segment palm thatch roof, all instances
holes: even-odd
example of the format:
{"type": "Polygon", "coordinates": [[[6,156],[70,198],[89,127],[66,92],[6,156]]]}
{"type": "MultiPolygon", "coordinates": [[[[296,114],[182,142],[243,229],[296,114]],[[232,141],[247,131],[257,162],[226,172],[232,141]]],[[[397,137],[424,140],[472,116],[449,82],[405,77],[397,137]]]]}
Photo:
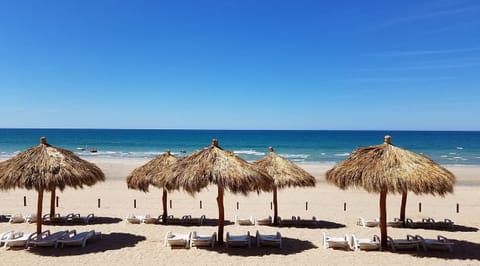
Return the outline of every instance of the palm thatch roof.
{"type": "Polygon", "coordinates": [[[246,194],[251,191],[257,191],[261,190],[268,191],[272,190],[273,179],[265,172],[229,151],[224,150],[218,146],[218,140],[213,140],[212,145],[179,159],[170,170],[164,173],[167,177],[170,176],[174,181],[177,187],[181,187],[186,191],[193,194],[199,191],[210,184],[214,184],[226,189],[234,193],[241,193],[246,194]]]}
{"type": "Polygon", "coordinates": [[[346,160],[339,163],[333,168],[326,173],[326,180],[333,183],[343,189],[350,187],[362,187],[369,192],[380,192],[385,188],[391,193],[402,193],[410,190],[416,194],[425,194],[442,195],[452,192],[455,181],[455,176],[449,171],[425,156],[397,147],[391,144],[391,137],[385,136],[385,143],[375,146],[360,148],[356,149],[346,160]]]}
{"type": "Polygon", "coordinates": [[[253,164],[266,171],[270,176],[274,178],[274,186],[278,188],[291,187],[310,187],[315,186],[317,180],[313,176],[303,169],[297,165],[290,161],[280,156],[275,153],[272,147],[268,147],[270,151],[268,155],[261,159],[253,163],[253,164]]]}
{"type": "Polygon", "coordinates": [[[127,177],[127,182],[128,188],[133,189],[140,190],[146,192],[149,190],[149,185],[153,184],[158,187],[163,188],[172,189],[167,180],[166,176],[161,174],[174,164],[178,159],[168,151],[163,154],[156,157],[145,164],[137,168],[130,173],[127,177]]]}
{"type": "Polygon", "coordinates": [[[42,137],[38,146],[28,149],[12,158],[0,163],[0,189],[22,188],[29,189],[54,191],[55,189],[59,189],[63,191],[65,187],[81,188],[85,185],[89,186],[93,185],[97,182],[106,180],[104,174],[95,164],[86,161],[80,158],[70,151],[47,144],[46,138],[42,137]]]}

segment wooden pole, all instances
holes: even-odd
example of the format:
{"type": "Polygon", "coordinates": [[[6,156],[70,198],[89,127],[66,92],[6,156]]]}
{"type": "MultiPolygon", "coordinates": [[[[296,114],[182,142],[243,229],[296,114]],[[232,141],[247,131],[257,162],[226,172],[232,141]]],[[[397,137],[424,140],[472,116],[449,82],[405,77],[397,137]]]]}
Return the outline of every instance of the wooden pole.
{"type": "Polygon", "coordinates": [[[386,205],[387,189],[383,189],[380,194],[380,219],[381,239],[381,243],[382,249],[386,248],[387,246],[387,230],[386,215],[387,217],[386,205]]]}
{"type": "Polygon", "coordinates": [[[404,227],[405,225],[405,221],[406,205],[407,197],[407,193],[406,191],[402,193],[401,207],[400,214],[400,221],[402,221],[404,227]]]}
{"type": "Polygon", "coordinates": [[[54,217],[55,213],[55,201],[56,193],[55,189],[51,192],[50,209],[50,217],[54,217]]]}
{"type": "Polygon", "coordinates": [[[273,197],[274,213],[274,225],[278,225],[279,224],[278,217],[278,210],[277,193],[277,189],[278,188],[274,187],[273,192],[273,197]]]}
{"type": "Polygon", "coordinates": [[[163,215],[162,223],[165,224],[167,223],[168,210],[167,209],[167,191],[164,187],[163,192],[162,199],[163,211],[163,215]]]}
{"type": "Polygon", "coordinates": [[[37,210],[37,222],[36,231],[38,235],[40,235],[42,231],[42,215],[43,197],[43,189],[41,189],[38,191],[37,210]]]}
{"type": "Polygon", "coordinates": [[[218,243],[219,245],[223,244],[224,221],[224,213],[223,194],[223,189],[222,185],[218,184],[218,191],[217,202],[219,211],[219,215],[218,234],[218,243]]]}

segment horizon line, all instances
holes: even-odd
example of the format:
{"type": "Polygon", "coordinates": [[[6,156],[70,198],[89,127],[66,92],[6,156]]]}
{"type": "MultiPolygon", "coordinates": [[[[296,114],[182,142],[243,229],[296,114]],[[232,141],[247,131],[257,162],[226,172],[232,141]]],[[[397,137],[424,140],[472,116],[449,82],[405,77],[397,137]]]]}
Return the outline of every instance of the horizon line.
{"type": "Polygon", "coordinates": [[[78,128],[74,127],[0,127],[0,130],[11,129],[51,130],[147,130],[184,131],[195,131],[193,130],[202,131],[244,131],[381,131],[412,132],[416,131],[417,132],[480,132],[480,129],[235,129],[215,128],[211,129],[205,128],[99,128],[91,128],[87,127],[83,128],[79,127],[78,128]]]}

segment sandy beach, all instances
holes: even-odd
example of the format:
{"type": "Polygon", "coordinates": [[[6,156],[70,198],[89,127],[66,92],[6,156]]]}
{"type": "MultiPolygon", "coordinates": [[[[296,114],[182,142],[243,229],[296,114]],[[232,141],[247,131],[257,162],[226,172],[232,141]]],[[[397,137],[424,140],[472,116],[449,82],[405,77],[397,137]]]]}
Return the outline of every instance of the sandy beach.
{"type": "MultiPolygon", "coordinates": [[[[148,193],[127,189],[125,178],[133,169],[145,163],[146,159],[122,159],[88,158],[103,170],[106,176],[106,182],[77,190],[68,188],[57,194],[60,202],[56,212],[64,215],[73,212],[85,215],[93,213],[100,218],[97,223],[86,225],[44,225],[43,229],[52,231],[77,229],[77,231],[94,230],[102,233],[103,238],[90,241],[86,248],[75,247],[2,250],[2,264],[26,264],[118,265],[163,265],[167,264],[212,265],[364,265],[368,264],[395,265],[421,264],[436,265],[480,265],[480,214],[479,179],[480,166],[447,166],[458,178],[454,193],[443,198],[426,195],[409,194],[407,205],[407,216],[415,220],[431,217],[437,220],[448,218],[455,222],[453,229],[448,231],[420,229],[388,228],[388,234],[394,238],[404,238],[408,234],[417,234],[427,238],[435,238],[440,234],[455,242],[453,253],[435,251],[429,252],[351,251],[324,249],[322,233],[333,236],[352,234],[364,238],[380,233],[378,228],[366,228],[356,225],[356,220],[360,217],[371,219],[378,217],[379,195],[369,194],[361,189],[343,191],[324,181],[324,173],[334,165],[327,164],[301,164],[302,167],[314,175],[318,181],[316,188],[291,188],[278,191],[279,215],[283,217],[299,216],[303,218],[315,217],[321,221],[321,226],[309,228],[259,226],[242,226],[227,223],[224,231],[236,234],[251,232],[272,233],[279,231],[284,238],[284,248],[234,248],[216,247],[212,249],[173,249],[163,246],[163,238],[168,231],[179,232],[196,231],[203,234],[211,233],[217,230],[217,226],[183,226],[138,224],[128,224],[124,219],[130,214],[158,216],[161,212],[161,190],[152,187],[148,193]]],[[[177,217],[189,214],[195,217],[203,215],[212,219],[217,218],[216,188],[212,187],[193,196],[181,191],[172,192],[168,196],[172,203],[169,213],[177,217]]],[[[225,219],[233,223],[235,216],[263,218],[273,214],[270,205],[272,193],[252,193],[246,196],[227,193],[225,195],[225,219]]],[[[35,191],[14,190],[2,192],[1,214],[28,214],[36,212],[37,195],[35,191]],[[24,195],[28,205],[24,207],[24,195]]],[[[399,216],[401,196],[389,194],[387,198],[387,215],[389,220],[399,216]]],[[[0,225],[0,232],[11,230],[29,232],[35,231],[35,224],[13,224],[3,221],[0,225]]],[[[43,213],[48,212],[50,194],[45,193],[43,213]]]]}

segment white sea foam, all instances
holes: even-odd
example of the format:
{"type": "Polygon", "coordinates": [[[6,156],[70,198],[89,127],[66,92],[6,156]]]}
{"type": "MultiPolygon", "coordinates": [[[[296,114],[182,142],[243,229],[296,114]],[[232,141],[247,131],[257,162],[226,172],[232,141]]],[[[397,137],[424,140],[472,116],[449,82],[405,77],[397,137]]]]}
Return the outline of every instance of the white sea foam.
{"type": "Polygon", "coordinates": [[[260,152],[253,150],[236,150],[235,149],[234,154],[242,154],[249,155],[264,156],[265,154],[265,152],[260,152]]]}
{"type": "Polygon", "coordinates": [[[461,150],[465,149],[464,148],[459,146],[460,147],[456,147],[456,149],[461,150]]]}
{"type": "Polygon", "coordinates": [[[308,158],[310,156],[307,154],[278,154],[281,156],[285,158],[292,159],[303,159],[303,160],[308,158]]]}
{"type": "Polygon", "coordinates": [[[350,153],[337,153],[339,154],[335,154],[334,156],[339,157],[346,157],[350,155],[350,153]]]}

